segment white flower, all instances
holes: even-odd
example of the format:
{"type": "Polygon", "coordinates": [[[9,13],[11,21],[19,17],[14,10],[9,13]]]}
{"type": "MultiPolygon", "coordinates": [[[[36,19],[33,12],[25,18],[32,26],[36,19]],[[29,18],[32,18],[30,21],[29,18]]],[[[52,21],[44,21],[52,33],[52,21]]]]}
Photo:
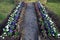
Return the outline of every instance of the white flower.
{"type": "Polygon", "coordinates": [[[56,25],[52,24],[53,27],[56,25]]]}
{"type": "Polygon", "coordinates": [[[43,11],[45,11],[44,9],[43,11]]]}
{"type": "Polygon", "coordinates": [[[3,30],[4,31],[5,31],[4,27],[3,30]]]}
{"type": "Polygon", "coordinates": [[[10,21],[9,19],[8,21],[10,21]]]}
{"type": "Polygon", "coordinates": [[[54,27],[53,26],[54,32],[56,32],[56,28],[54,27]]]}
{"type": "Polygon", "coordinates": [[[6,31],[9,31],[9,29],[6,29],[6,31]]]}
{"type": "Polygon", "coordinates": [[[6,37],[1,37],[4,39],[6,37]]]}
{"type": "Polygon", "coordinates": [[[51,35],[56,36],[54,34],[51,35]]]}
{"type": "Polygon", "coordinates": [[[10,25],[8,25],[6,26],[4,27],[8,29],[10,25]]]}
{"type": "Polygon", "coordinates": [[[19,10],[15,10],[14,13],[15,13],[19,10]]]}
{"type": "Polygon", "coordinates": [[[51,20],[48,21],[53,22],[51,20]]]}
{"type": "Polygon", "coordinates": [[[51,28],[53,27],[52,25],[51,28]]]}
{"type": "Polygon", "coordinates": [[[53,26],[54,26],[52,22],[49,23],[53,26]]]}
{"type": "Polygon", "coordinates": [[[58,34],[58,38],[60,38],[60,34],[58,34]]]}
{"type": "Polygon", "coordinates": [[[47,13],[46,16],[47,17],[48,17],[47,13]]]}
{"type": "Polygon", "coordinates": [[[7,32],[3,33],[6,34],[6,33],[7,32]]]}
{"type": "Polygon", "coordinates": [[[13,14],[9,15],[12,16],[13,16],[13,14]]]}
{"type": "Polygon", "coordinates": [[[20,5],[17,6],[20,7],[20,5]]]}
{"type": "Polygon", "coordinates": [[[14,20],[14,18],[11,19],[14,20]]]}
{"type": "Polygon", "coordinates": [[[17,10],[19,7],[16,7],[17,10]]]}
{"type": "Polygon", "coordinates": [[[50,20],[49,16],[47,19],[48,20],[50,20]]]}
{"type": "Polygon", "coordinates": [[[11,14],[10,16],[12,16],[11,14]]]}

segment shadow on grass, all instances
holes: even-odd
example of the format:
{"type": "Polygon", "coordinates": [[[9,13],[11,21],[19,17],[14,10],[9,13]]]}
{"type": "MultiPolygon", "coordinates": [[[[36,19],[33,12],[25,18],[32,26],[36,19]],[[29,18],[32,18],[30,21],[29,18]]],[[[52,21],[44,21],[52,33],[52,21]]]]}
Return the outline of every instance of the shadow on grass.
{"type": "Polygon", "coordinates": [[[47,8],[46,9],[47,11],[49,16],[51,17],[57,28],[60,33],[60,16],[57,15],[52,11],[47,8]]]}

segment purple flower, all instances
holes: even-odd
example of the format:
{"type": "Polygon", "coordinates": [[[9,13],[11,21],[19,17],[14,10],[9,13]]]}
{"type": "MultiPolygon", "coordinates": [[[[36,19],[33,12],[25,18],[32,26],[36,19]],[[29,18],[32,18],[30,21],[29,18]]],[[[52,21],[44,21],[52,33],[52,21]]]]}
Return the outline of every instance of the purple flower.
{"type": "Polygon", "coordinates": [[[8,31],[12,33],[13,31],[12,30],[8,31]]]}

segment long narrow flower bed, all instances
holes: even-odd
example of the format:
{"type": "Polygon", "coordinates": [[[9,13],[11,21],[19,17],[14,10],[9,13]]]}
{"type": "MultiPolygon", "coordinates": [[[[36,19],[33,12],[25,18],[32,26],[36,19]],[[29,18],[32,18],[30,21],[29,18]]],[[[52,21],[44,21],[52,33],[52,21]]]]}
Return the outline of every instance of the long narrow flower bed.
{"type": "Polygon", "coordinates": [[[6,25],[4,29],[3,27],[3,33],[0,37],[2,37],[4,39],[5,36],[11,36],[20,34],[16,31],[17,23],[21,13],[21,11],[24,5],[24,2],[20,2],[22,3],[19,3],[14,11],[10,16],[8,19],[7,25],[6,25]]]}
{"type": "Polygon", "coordinates": [[[50,17],[48,16],[47,11],[46,11],[44,6],[40,3],[40,0],[37,4],[38,7],[42,17],[44,23],[43,24],[46,31],[48,35],[49,36],[53,36],[58,38],[60,35],[54,23],[50,17]]]}

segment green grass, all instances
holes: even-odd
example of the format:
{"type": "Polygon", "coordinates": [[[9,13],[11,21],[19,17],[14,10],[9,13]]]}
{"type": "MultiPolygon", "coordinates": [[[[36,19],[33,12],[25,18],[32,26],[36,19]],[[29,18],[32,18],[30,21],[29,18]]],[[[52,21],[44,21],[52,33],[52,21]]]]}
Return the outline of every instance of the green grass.
{"type": "Polygon", "coordinates": [[[4,18],[8,17],[7,16],[14,6],[15,5],[7,2],[0,2],[0,23],[3,19],[4,21],[4,18]]]}
{"type": "MultiPolygon", "coordinates": [[[[10,11],[11,11],[14,6],[14,4],[9,1],[4,1],[0,2],[0,23],[3,19],[4,21],[4,17],[5,19],[10,11]]],[[[60,0],[48,0],[47,5],[47,7],[58,15],[60,16],[60,0]]]]}
{"type": "Polygon", "coordinates": [[[60,1],[58,0],[51,0],[47,2],[47,4],[48,8],[54,12],[59,16],[60,16],[60,2],[59,4],[60,1]]]}

